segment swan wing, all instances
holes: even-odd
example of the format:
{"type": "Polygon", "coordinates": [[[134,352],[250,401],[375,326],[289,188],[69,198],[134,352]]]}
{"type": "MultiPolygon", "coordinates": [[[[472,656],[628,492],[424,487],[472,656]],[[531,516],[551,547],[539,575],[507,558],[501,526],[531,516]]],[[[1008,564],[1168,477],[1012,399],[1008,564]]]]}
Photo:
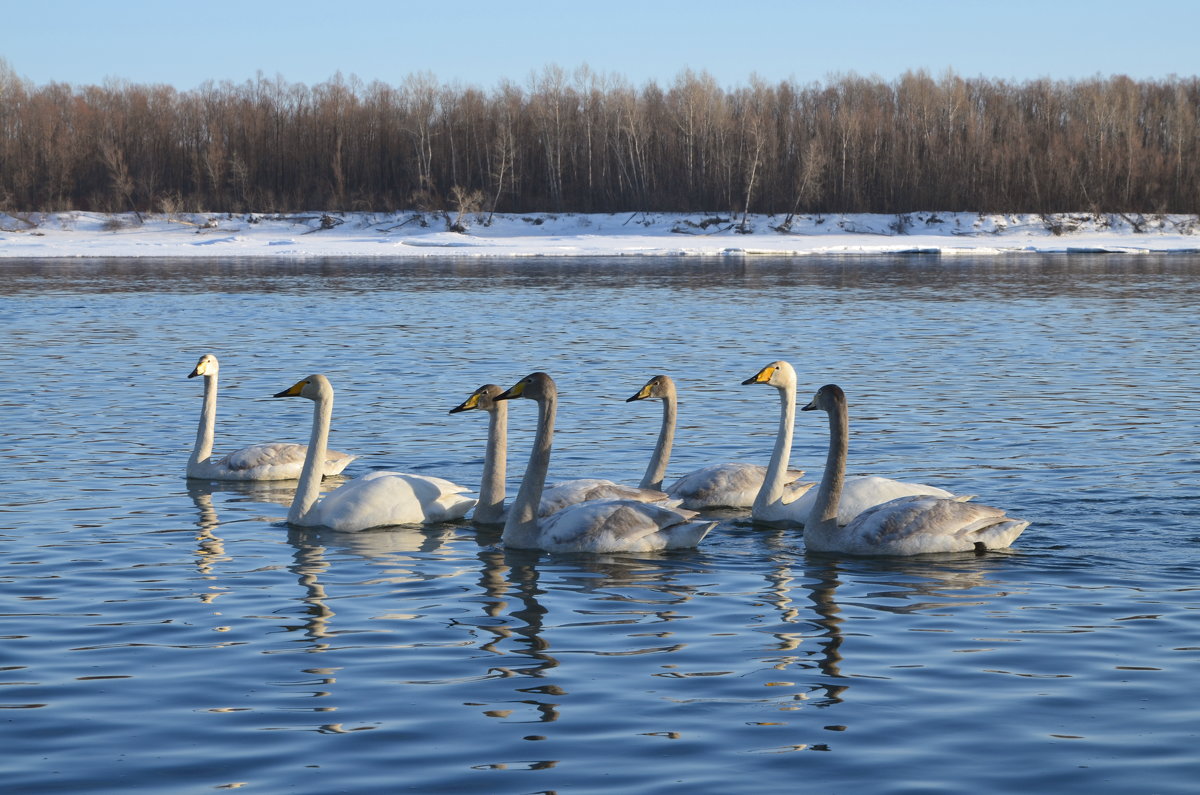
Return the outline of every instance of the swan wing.
{"type": "MultiPolygon", "coordinates": [[[[299,479],[307,450],[307,445],[291,443],[263,443],[253,445],[234,451],[218,459],[202,463],[189,471],[189,476],[223,480],[276,480],[299,479]]],[[[332,450],[327,452],[323,475],[328,476],[340,473],[357,457],[332,450]]]]}
{"type": "Polygon", "coordinates": [[[980,542],[989,550],[1008,547],[1028,525],[1028,521],[1008,517],[1004,510],[983,504],[927,495],[899,497],[868,509],[834,535],[833,549],[859,554],[879,554],[908,555],[939,552],[973,551],[980,542]]]}
{"type": "Polygon", "coordinates": [[[468,495],[465,487],[437,477],[382,471],[375,471],[351,481],[329,493],[313,509],[311,523],[345,532],[353,532],[381,526],[412,524],[430,524],[462,518],[477,501],[468,495]]]}
{"type": "Polygon", "coordinates": [[[629,500],[596,500],[569,506],[543,519],[540,525],[540,548],[552,552],[640,552],[695,547],[717,522],[693,521],[697,513],[658,504],[629,500]]]}
{"type": "Polygon", "coordinates": [[[621,485],[609,480],[586,478],[563,481],[547,486],[543,491],[538,513],[542,517],[548,516],[572,505],[593,500],[631,500],[641,502],[662,502],[670,499],[667,493],[657,490],[621,485]]]}
{"type": "MultiPolygon", "coordinates": [[[[735,462],[730,462],[703,467],[680,477],[667,490],[668,495],[682,501],[682,507],[695,510],[720,507],[735,508],[747,508],[752,506],[765,478],[767,467],[759,465],[735,462]]],[[[789,470],[788,475],[793,480],[803,476],[803,471],[789,470]]]]}

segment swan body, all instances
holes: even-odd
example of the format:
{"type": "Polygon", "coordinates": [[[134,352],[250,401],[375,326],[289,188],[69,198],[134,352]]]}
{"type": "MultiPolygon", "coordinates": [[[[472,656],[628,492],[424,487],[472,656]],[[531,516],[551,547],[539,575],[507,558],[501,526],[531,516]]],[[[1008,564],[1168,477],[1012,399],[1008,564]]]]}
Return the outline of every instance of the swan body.
{"type": "MultiPolygon", "coordinates": [[[[717,508],[748,508],[752,506],[767,474],[767,467],[747,463],[731,462],[702,467],[678,478],[664,491],[672,498],[680,501],[682,507],[694,510],[717,508]]],[[[672,450],[677,416],[677,392],[674,382],[669,376],[660,374],[653,377],[626,402],[650,399],[658,399],[663,401],[663,417],[657,442],[641,483],[642,488],[661,489],[672,450]]],[[[792,483],[804,475],[800,470],[787,470],[786,479],[792,483]]]]}
{"type": "MultiPolygon", "coordinates": [[[[300,477],[307,449],[306,445],[291,443],[265,443],[252,445],[230,453],[219,459],[211,459],[214,440],[219,367],[217,356],[204,354],[188,377],[204,376],[204,400],[195,443],[186,468],[187,478],[226,481],[263,481],[296,479],[300,477]]],[[[340,474],[356,456],[328,449],[321,473],[325,476],[340,474]]]]}
{"type": "MultiPolygon", "coordinates": [[[[846,478],[839,503],[837,521],[839,525],[846,525],[860,514],[870,508],[900,497],[919,496],[928,496],[959,501],[970,500],[972,496],[957,496],[946,490],[922,484],[895,480],[873,475],[846,478]]],[[[812,489],[798,499],[796,509],[807,517],[815,504],[818,489],[812,489]]]]}
{"type": "Polygon", "coordinates": [[[749,379],[743,380],[742,385],[763,384],[773,386],[779,391],[781,406],[775,445],[762,484],[752,504],[752,517],[755,521],[790,526],[802,526],[808,517],[808,511],[798,500],[813,487],[814,483],[800,483],[789,479],[788,465],[794,430],[796,383],[795,371],[788,362],[780,360],[770,363],[749,379]]]}
{"type": "Polygon", "coordinates": [[[671,506],[678,505],[678,501],[671,500],[669,495],[659,490],[628,486],[604,479],[578,478],[553,483],[546,486],[539,502],[539,516],[548,516],[576,503],[598,500],[623,500],[671,506]]]}
{"type": "Polygon", "coordinates": [[[477,502],[466,494],[466,488],[438,477],[383,471],[375,471],[350,481],[331,492],[322,499],[318,499],[321,477],[316,464],[325,456],[331,422],[334,391],[327,378],[318,374],[302,380],[273,397],[304,397],[314,401],[314,417],[312,433],[301,476],[288,516],[288,523],[299,526],[325,527],[336,531],[355,532],[381,526],[408,524],[430,524],[462,518],[477,502]]]}
{"type": "Polygon", "coordinates": [[[538,403],[538,420],[534,443],[523,481],[507,516],[501,538],[506,546],[555,552],[642,552],[695,547],[716,523],[693,521],[697,512],[660,504],[621,499],[600,499],[571,504],[547,516],[538,515],[550,459],[557,402],[557,386],[548,374],[535,372],[498,396],[496,400],[527,398],[538,403]]]}
{"type": "Polygon", "coordinates": [[[944,552],[975,551],[1008,547],[1031,522],[1011,518],[1001,509],[973,502],[928,495],[902,496],[868,508],[842,528],[838,523],[839,502],[843,488],[848,450],[848,411],[844,392],[837,385],[825,385],[802,410],[825,410],[829,415],[830,445],[826,467],[804,535],[806,547],[811,550],[841,552],[860,555],[909,555],[944,552]]]}
{"type": "MultiPolygon", "coordinates": [[[[463,403],[448,412],[457,413],[472,410],[482,410],[489,414],[489,427],[479,501],[471,518],[478,524],[503,524],[508,513],[505,503],[506,492],[507,402],[496,398],[504,391],[494,384],[486,384],[475,390],[463,403]]],[[[544,487],[539,503],[538,516],[545,517],[575,503],[600,499],[624,499],[643,502],[669,502],[669,496],[660,490],[627,486],[608,480],[584,478],[561,481],[544,487]]]]}

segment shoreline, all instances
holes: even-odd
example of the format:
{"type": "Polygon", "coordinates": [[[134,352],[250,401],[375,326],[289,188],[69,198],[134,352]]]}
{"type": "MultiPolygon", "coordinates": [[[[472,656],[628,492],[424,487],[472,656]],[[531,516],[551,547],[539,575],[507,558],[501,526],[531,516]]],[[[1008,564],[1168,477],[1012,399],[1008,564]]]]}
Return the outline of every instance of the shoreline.
{"type": "Polygon", "coordinates": [[[635,256],[706,257],[911,255],[988,256],[1032,253],[1077,254],[1200,254],[1200,216],[1185,214],[1150,215],[1105,213],[1005,214],[916,212],[902,215],[844,214],[795,216],[785,230],[782,215],[749,215],[744,232],[740,228],[741,216],[714,213],[496,214],[488,226],[486,214],[473,214],[454,219],[444,213],[338,213],[334,212],[287,213],[114,214],[81,212],[0,214],[0,259],[118,258],[499,257],[606,257],[635,256]],[[457,219],[462,232],[447,229],[457,219]]]}

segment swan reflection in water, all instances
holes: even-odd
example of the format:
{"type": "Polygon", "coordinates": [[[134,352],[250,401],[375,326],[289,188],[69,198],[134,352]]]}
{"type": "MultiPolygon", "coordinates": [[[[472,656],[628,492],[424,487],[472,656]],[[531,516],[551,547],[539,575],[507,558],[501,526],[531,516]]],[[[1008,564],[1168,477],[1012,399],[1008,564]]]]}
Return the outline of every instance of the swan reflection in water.
{"type": "MultiPolygon", "coordinates": [[[[189,478],[186,482],[187,493],[199,515],[196,522],[197,532],[196,566],[201,575],[212,577],[214,564],[229,561],[223,538],[216,531],[223,524],[213,498],[217,494],[236,494],[228,503],[265,503],[286,506],[290,504],[296,483],[287,481],[212,481],[189,478]]],[[[334,476],[329,478],[325,488],[332,489],[345,480],[343,476],[334,476]]],[[[238,521],[261,520],[262,516],[245,516],[240,512],[238,521]]],[[[211,602],[217,594],[210,592],[201,596],[205,602],[211,602]]]]}
{"type": "MultiPolygon", "coordinates": [[[[350,534],[292,527],[286,535],[294,550],[289,569],[302,587],[302,608],[284,627],[301,646],[277,651],[329,652],[346,648],[360,632],[393,632],[388,628],[365,630],[361,611],[337,616],[336,599],[349,611],[370,610],[370,619],[399,618],[417,622],[392,647],[400,687],[453,685],[464,691],[463,705],[506,723],[556,722],[570,703],[569,684],[577,675],[572,659],[652,655],[633,665],[644,676],[684,679],[702,674],[677,671],[669,656],[699,643],[712,644],[707,659],[725,674],[765,676],[770,696],[664,695],[664,700],[683,705],[735,699],[785,710],[833,707],[846,699],[855,682],[877,660],[869,642],[870,625],[860,624],[862,609],[902,614],[984,603],[1005,596],[989,573],[1004,565],[1004,556],[943,555],[932,561],[919,558],[851,558],[806,554],[791,530],[769,532],[725,519],[728,535],[713,553],[697,552],[564,556],[501,547],[498,530],[477,529],[466,522],[350,534]],[[764,610],[727,629],[728,644],[706,624],[723,599],[743,603],[744,593],[714,592],[713,579],[731,580],[717,570],[747,569],[748,562],[760,567],[758,592],[748,592],[764,610]],[[449,655],[433,666],[428,653],[405,654],[419,647],[446,649],[449,655]],[[853,666],[856,637],[867,639],[862,665],[853,666]],[[381,613],[380,603],[395,611],[413,604],[408,613],[381,613]],[[752,558],[739,545],[753,545],[752,558]]],[[[318,676],[321,697],[330,697],[354,669],[305,667],[305,677],[318,676]]]]}
{"type": "MultiPolygon", "coordinates": [[[[854,666],[854,638],[874,634],[862,627],[848,630],[845,607],[901,615],[924,613],[944,614],[950,610],[983,605],[1010,595],[1010,584],[994,576],[1007,568],[1004,552],[980,556],[970,552],[942,554],[934,556],[863,558],[797,553],[789,540],[781,543],[767,575],[766,601],[773,605],[783,624],[806,624],[810,629],[792,633],[777,627],[778,651],[791,653],[799,649],[807,639],[815,640],[817,647],[806,654],[779,657],[776,666],[781,670],[795,666],[816,668],[824,678],[825,697],[819,704],[828,705],[841,701],[853,678],[861,675],[866,666],[854,666]],[[810,604],[807,609],[797,606],[795,597],[802,594],[810,604]]],[[[890,667],[903,664],[901,660],[892,660],[890,667]]]]}

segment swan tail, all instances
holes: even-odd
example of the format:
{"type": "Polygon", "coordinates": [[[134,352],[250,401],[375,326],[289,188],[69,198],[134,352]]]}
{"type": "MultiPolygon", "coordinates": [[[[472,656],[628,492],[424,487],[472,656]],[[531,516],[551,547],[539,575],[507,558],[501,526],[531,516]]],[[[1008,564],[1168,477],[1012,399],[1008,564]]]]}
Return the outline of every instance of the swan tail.
{"type": "Polygon", "coordinates": [[[341,474],[350,463],[358,458],[358,456],[347,454],[332,450],[328,450],[323,469],[323,475],[327,477],[341,474]]]}

